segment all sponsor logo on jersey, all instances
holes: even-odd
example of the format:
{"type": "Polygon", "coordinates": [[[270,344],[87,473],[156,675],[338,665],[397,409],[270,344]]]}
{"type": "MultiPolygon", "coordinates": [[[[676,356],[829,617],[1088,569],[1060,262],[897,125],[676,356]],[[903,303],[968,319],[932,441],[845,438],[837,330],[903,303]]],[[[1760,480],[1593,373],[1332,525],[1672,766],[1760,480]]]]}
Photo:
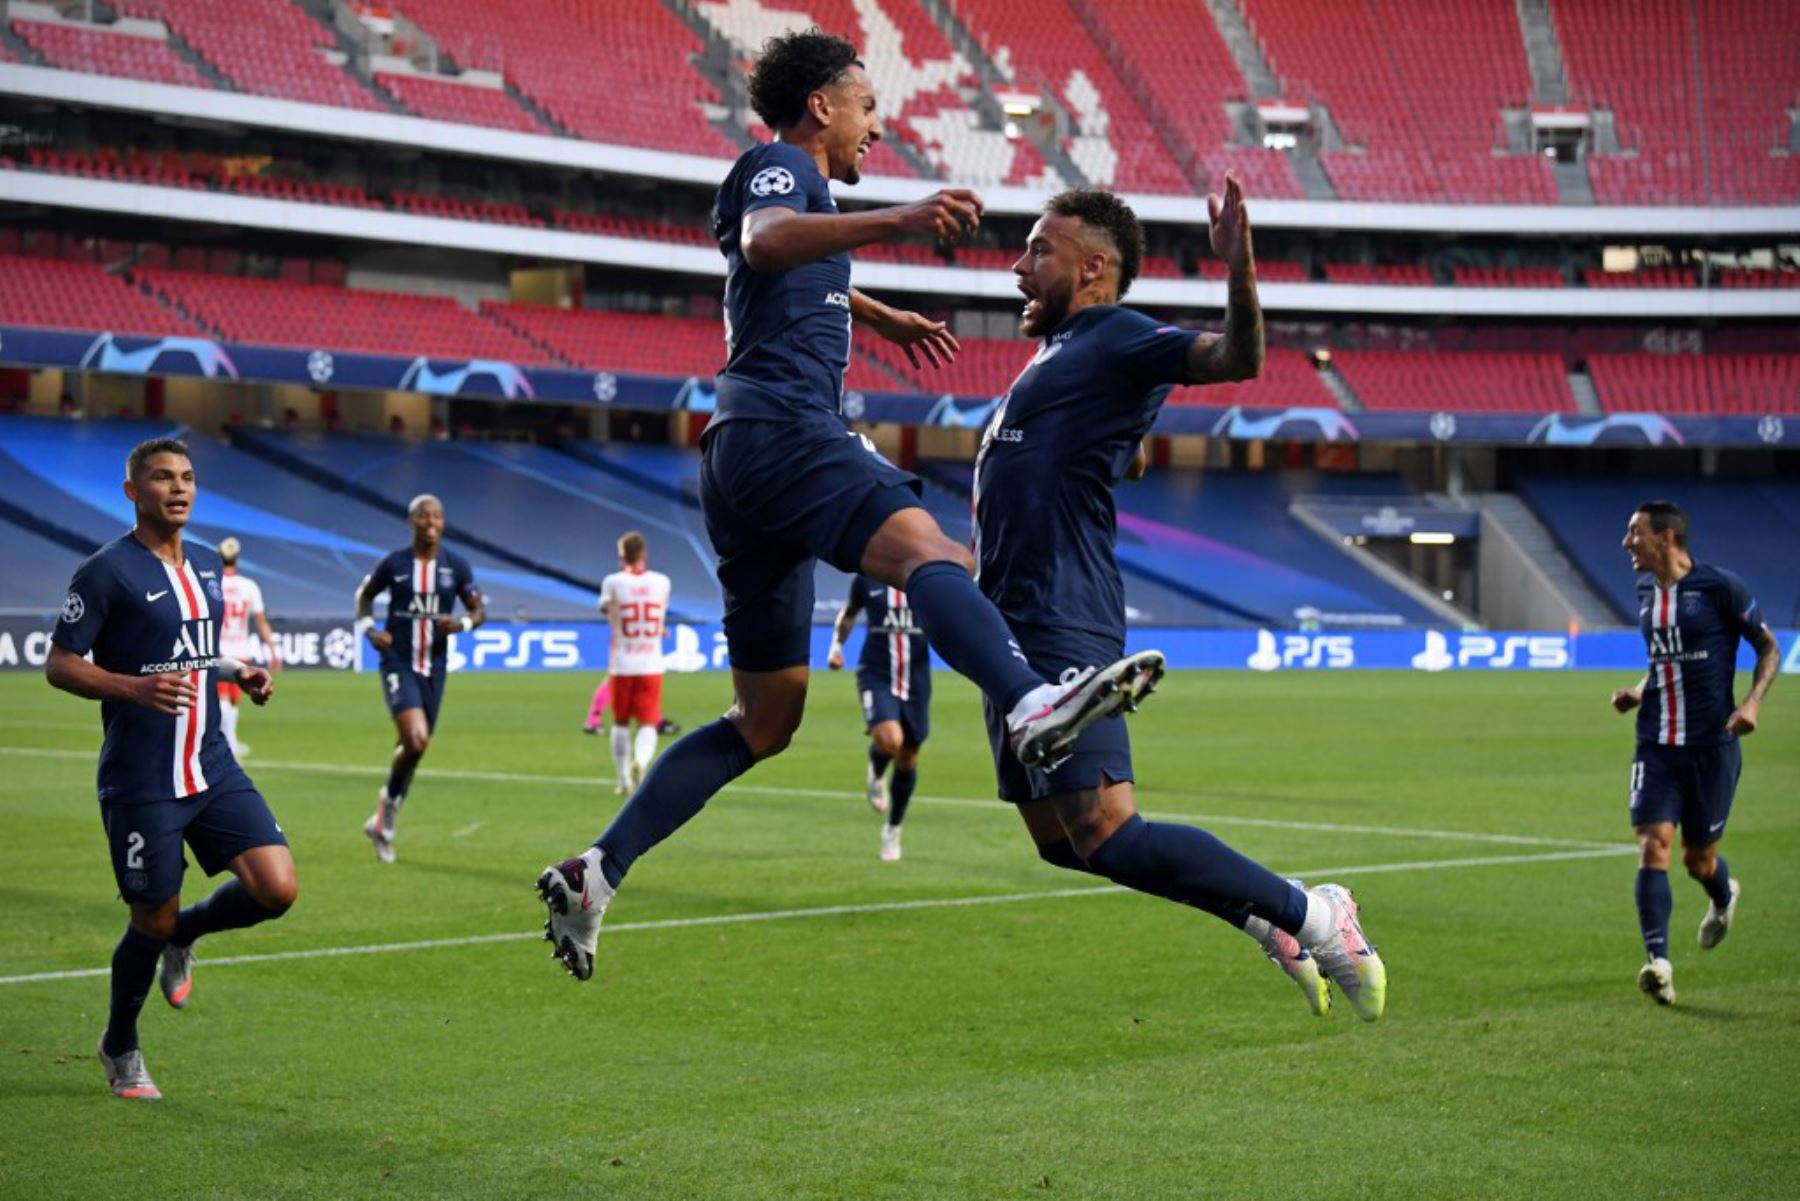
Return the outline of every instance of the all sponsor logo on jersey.
{"type": "Polygon", "coordinates": [[[850,298],[848,293],[841,291],[828,291],[825,296],[824,302],[827,306],[838,307],[846,309],[850,308],[850,298]]]}
{"type": "Polygon", "coordinates": [[[762,197],[792,193],[796,186],[795,176],[784,167],[775,166],[766,168],[758,172],[752,179],[749,185],[749,190],[754,196],[762,197]]]}

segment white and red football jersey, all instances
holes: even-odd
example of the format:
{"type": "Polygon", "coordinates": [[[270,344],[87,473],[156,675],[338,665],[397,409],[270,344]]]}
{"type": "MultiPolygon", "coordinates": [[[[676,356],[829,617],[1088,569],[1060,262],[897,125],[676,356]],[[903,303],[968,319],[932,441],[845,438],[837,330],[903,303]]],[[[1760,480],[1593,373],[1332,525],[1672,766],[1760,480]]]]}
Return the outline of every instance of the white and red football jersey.
{"type": "Polygon", "coordinates": [[[617,632],[611,649],[610,672],[621,676],[663,675],[663,639],[666,610],[671,591],[670,577],[655,571],[617,571],[604,578],[599,599],[603,611],[616,613],[618,617],[617,632]]]}
{"type": "Polygon", "coordinates": [[[252,651],[250,628],[251,616],[264,613],[263,599],[259,586],[252,580],[234,571],[225,575],[221,583],[224,599],[221,632],[221,654],[233,658],[247,661],[252,651]]]}

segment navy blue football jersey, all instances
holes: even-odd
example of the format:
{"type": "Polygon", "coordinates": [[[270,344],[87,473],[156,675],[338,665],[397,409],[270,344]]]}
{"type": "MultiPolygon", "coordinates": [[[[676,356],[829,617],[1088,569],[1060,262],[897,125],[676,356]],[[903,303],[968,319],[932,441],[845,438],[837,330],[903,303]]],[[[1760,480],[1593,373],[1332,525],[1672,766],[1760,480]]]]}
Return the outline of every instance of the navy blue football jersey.
{"type": "Polygon", "coordinates": [[[758,209],[777,206],[801,213],[837,213],[828,184],[812,157],[792,145],[776,142],[755,147],[740,157],[718,192],[713,214],[714,233],[728,266],[725,299],[727,364],[718,377],[716,422],[742,417],[781,418],[800,408],[838,413],[849,359],[851,256],[846,252],[784,271],[753,271],[745,262],[740,248],[743,218],[758,209]]]}
{"type": "Polygon", "coordinates": [[[101,547],[77,568],[51,640],[77,656],[91,653],[95,664],[108,672],[129,676],[185,673],[197,689],[197,706],[172,716],[126,702],[102,702],[103,743],[98,770],[98,797],[104,805],[141,804],[191,796],[236,775],[239,770],[220,731],[216,682],[219,625],[223,610],[222,564],[215,551],[195,545],[184,545],[184,561],[179,568],[158,557],[129,533],[101,547]]]}
{"type": "Polygon", "coordinates": [[[915,619],[905,592],[859,574],[852,582],[851,605],[865,612],[868,626],[858,665],[858,678],[872,685],[881,685],[902,701],[928,696],[930,688],[930,651],[923,631],[915,619]]]}
{"type": "Polygon", "coordinates": [[[1697,562],[1688,574],[1664,590],[1647,572],[1637,582],[1641,629],[1648,651],[1648,668],[1637,725],[1638,741],[1673,746],[1713,746],[1735,739],[1724,727],[1735,706],[1734,685],[1738,642],[1765,625],[1759,609],[1743,580],[1731,572],[1697,562]]]}
{"type": "Polygon", "coordinates": [[[392,645],[382,656],[384,663],[399,663],[424,676],[443,672],[449,637],[436,628],[437,617],[453,615],[458,597],[471,610],[480,600],[469,563],[459,555],[440,545],[433,559],[416,559],[410,547],[389,553],[374,570],[373,578],[390,597],[385,628],[393,637],[392,645]]]}
{"type": "Polygon", "coordinates": [[[1117,306],[1093,306],[1075,313],[1054,329],[999,403],[984,432],[975,468],[974,507],[978,584],[1010,622],[1081,630],[1122,641],[1124,634],[1124,592],[1115,556],[1116,518],[1113,494],[1172,386],[1184,380],[1187,351],[1196,334],[1117,306]]]}

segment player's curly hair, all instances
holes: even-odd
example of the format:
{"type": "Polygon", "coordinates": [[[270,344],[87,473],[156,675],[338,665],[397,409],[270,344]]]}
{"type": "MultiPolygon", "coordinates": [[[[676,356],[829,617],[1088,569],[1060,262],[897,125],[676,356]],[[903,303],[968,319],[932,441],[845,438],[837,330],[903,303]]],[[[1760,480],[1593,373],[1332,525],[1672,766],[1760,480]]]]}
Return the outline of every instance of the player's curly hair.
{"type": "Polygon", "coordinates": [[[135,481],[147,460],[158,454],[169,453],[192,459],[186,442],[175,438],[159,437],[140,442],[129,452],[126,464],[127,479],[135,481]]]}
{"type": "Polygon", "coordinates": [[[1123,298],[1138,275],[1145,252],[1145,241],[1141,223],[1129,205],[1113,192],[1104,189],[1077,188],[1066,190],[1052,197],[1044,206],[1044,213],[1078,218],[1086,225],[1106,232],[1116,248],[1119,277],[1119,297],[1123,298]]]}
{"type": "Polygon", "coordinates": [[[809,95],[838,81],[851,67],[863,65],[854,46],[848,40],[825,33],[816,26],[768,39],[747,83],[751,108],[772,131],[790,128],[805,116],[809,95]]]}

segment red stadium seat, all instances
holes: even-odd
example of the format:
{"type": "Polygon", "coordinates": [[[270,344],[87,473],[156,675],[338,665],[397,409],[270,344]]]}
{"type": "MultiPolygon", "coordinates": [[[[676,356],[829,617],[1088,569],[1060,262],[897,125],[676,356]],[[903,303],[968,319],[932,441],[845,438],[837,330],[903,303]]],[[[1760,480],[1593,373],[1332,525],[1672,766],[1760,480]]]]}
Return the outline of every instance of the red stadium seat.
{"type": "Polygon", "coordinates": [[[211,84],[163,40],[80,25],[24,20],[11,21],[12,31],[46,59],[50,65],[65,69],[188,87],[211,88],[211,84]]]}
{"type": "Polygon", "coordinates": [[[503,90],[417,75],[377,73],[374,80],[419,116],[445,121],[530,133],[549,133],[539,123],[520,107],[503,90]]]}
{"type": "Polygon", "coordinates": [[[223,74],[247,92],[303,102],[376,111],[381,104],[343,68],[327,60],[324,53],[337,47],[331,32],[287,0],[114,0],[125,15],[164,21],[170,29],[223,74]]]}
{"type": "Polygon", "coordinates": [[[1333,364],[1368,409],[1433,410],[1464,412],[1570,412],[1576,409],[1563,360],[1558,355],[1469,352],[1343,350],[1334,354],[1333,364]]]}
{"type": "Polygon", "coordinates": [[[1724,415],[1753,416],[1800,413],[1800,355],[1709,355],[1595,354],[1587,360],[1603,408],[1609,411],[1643,411],[1677,415],[1724,415]]]}
{"type": "Polygon", "coordinates": [[[197,334],[196,327],[122,278],[91,262],[0,255],[0,323],[88,331],[106,331],[156,336],[197,334]]]}

